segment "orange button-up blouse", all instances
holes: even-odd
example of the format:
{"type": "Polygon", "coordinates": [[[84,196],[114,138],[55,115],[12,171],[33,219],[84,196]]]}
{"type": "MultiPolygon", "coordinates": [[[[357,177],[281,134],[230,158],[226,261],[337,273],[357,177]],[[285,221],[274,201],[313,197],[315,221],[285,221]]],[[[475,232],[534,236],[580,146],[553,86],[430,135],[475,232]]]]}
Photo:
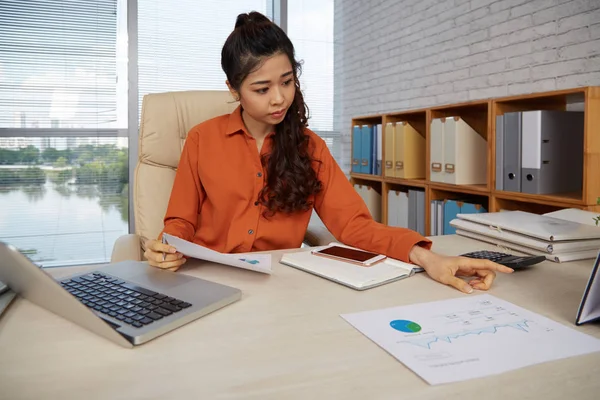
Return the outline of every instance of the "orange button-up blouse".
{"type": "MultiPolygon", "coordinates": [[[[278,213],[267,218],[263,216],[264,207],[257,202],[259,192],[264,186],[266,172],[261,164],[261,154],[268,154],[271,148],[271,134],[266,136],[260,155],[255,140],[246,130],[239,106],[234,112],[205,121],[191,129],[185,142],[164,221],[164,232],[171,234],[223,253],[233,253],[294,248],[301,246],[312,211],[289,214],[278,213]]],[[[373,220],[364,202],[337,164],[322,139],[307,128],[305,133],[310,137],[309,148],[313,158],[322,162],[314,163],[318,178],[322,183],[323,190],[313,198],[314,208],[330,232],[342,243],[409,262],[409,252],[416,243],[430,249],[431,242],[416,232],[405,228],[389,227],[373,220]]]]}

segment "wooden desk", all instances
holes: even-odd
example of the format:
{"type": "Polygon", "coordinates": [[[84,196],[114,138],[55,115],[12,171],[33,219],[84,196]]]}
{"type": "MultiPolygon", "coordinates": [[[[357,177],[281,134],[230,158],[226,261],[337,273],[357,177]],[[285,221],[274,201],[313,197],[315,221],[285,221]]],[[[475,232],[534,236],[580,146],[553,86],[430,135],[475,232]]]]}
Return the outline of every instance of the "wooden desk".
{"type": "MultiPolygon", "coordinates": [[[[15,301],[0,321],[0,399],[274,399],[308,398],[325,399],[463,399],[473,397],[491,399],[530,398],[557,399],[593,399],[600,393],[600,353],[546,363],[486,378],[432,387],[344,321],[338,314],[466,296],[456,290],[434,282],[424,274],[363,292],[356,291],[283,265],[275,264],[272,276],[206,263],[188,267],[182,272],[241,288],[244,293],[242,300],[133,350],[124,349],[20,298],[15,301]]],[[[591,260],[565,264],[543,263],[529,270],[498,277],[489,293],[572,327],[580,299],[591,270],[591,260]]],[[[434,250],[449,255],[492,246],[456,236],[434,237],[434,250]]],[[[592,324],[576,328],[600,338],[600,326],[592,324]]],[[[69,275],[75,269],[52,270],[57,275],[69,275]]]]}

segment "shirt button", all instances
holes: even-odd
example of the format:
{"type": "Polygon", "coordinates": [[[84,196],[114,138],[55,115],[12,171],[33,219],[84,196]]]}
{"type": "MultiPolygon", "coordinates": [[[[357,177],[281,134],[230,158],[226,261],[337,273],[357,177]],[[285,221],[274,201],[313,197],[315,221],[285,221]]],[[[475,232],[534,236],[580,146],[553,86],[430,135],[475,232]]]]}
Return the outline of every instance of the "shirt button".
{"type": "Polygon", "coordinates": [[[248,235],[249,233],[250,235],[254,233],[255,232],[251,229],[248,231],[248,235]]]}
{"type": "Polygon", "coordinates": [[[257,175],[257,177],[260,177],[258,178],[262,177],[262,173],[260,172],[258,172],[257,175]]]}

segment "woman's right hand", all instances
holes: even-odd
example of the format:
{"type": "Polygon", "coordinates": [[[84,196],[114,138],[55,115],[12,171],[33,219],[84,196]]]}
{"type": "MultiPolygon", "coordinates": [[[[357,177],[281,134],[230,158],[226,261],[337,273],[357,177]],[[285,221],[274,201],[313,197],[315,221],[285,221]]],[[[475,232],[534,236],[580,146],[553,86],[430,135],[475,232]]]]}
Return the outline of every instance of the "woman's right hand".
{"type": "Polygon", "coordinates": [[[176,271],[188,260],[182,256],[184,255],[178,252],[174,247],[163,243],[155,239],[150,239],[145,243],[146,250],[144,255],[151,266],[172,271],[176,271]]]}

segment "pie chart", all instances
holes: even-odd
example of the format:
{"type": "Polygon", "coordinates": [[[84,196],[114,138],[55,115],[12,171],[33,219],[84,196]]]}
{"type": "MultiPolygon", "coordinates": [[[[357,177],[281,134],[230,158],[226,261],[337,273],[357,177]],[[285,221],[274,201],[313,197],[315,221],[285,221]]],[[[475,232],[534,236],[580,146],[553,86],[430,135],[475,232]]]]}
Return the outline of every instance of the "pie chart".
{"type": "Polygon", "coordinates": [[[412,321],[408,320],[394,320],[390,322],[390,326],[394,329],[400,331],[400,332],[411,333],[419,332],[422,329],[420,325],[412,321]]]}

